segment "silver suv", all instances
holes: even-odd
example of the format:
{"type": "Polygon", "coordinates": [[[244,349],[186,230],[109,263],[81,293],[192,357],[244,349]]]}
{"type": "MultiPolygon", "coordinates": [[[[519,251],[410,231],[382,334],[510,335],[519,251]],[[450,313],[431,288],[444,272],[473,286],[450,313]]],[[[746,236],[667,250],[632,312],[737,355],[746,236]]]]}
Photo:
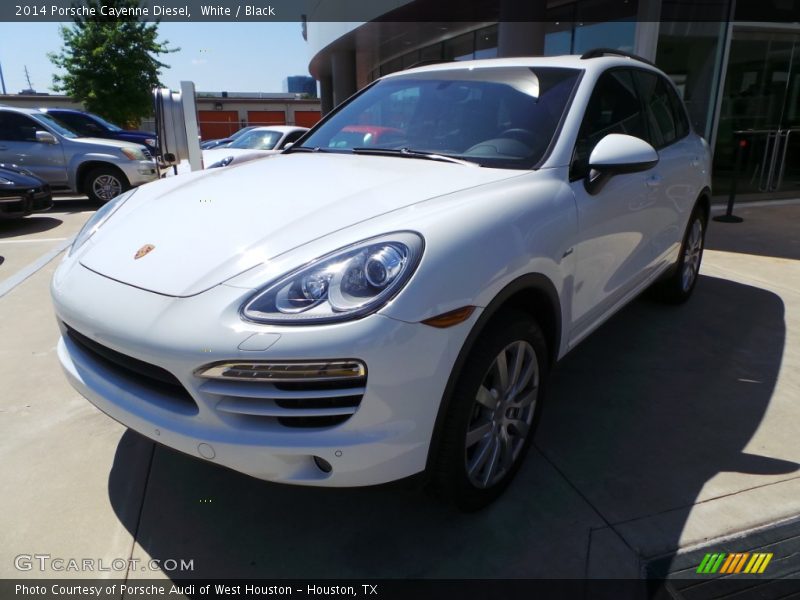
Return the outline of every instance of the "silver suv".
{"type": "Polygon", "coordinates": [[[155,162],[147,149],[141,145],[104,139],[81,138],[52,117],[39,110],[17,108],[2,106],[0,110],[0,163],[13,163],[25,168],[47,182],[54,191],[85,193],[94,201],[104,203],[130,188],[155,180],[158,176],[155,162]]]}

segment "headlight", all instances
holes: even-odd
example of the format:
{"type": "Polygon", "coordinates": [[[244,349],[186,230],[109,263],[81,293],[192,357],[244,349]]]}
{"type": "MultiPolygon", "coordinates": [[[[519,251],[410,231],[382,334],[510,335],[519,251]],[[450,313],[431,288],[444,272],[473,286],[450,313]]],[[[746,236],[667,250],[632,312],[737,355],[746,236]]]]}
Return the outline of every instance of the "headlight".
{"type": "Polygon", "coordinates": [[[224,167],[228,165],[234,160],[234,156],[227,156],[227,157],[221,160],[214,163],[208,167],[206,168],[209,168],[207,169],[224,167]]]}
{"type": "Polygon", "coordinates": [[[418,233],[399,232],[366,240],[331,253],[271,283],[243,306],[242,313],[244,318],[257,322],[289,325],[327,323],[358,318],[376,311],[399,292],[413,273],[421,257],[424,244],[418,233]]]}
{"type": "Polygon", "coordinates": [[[78,250],[120,207],[124,202],[134,194],[137,189],[136,187],[116,197],[99,208],[95,213],[84,225],[75,238],[69,252],[71,254],[78,250]]]}
{"type": "Polygon", "coordinates": [[[129,159],[138,161],[142,160],[146,160],[146,158],[142,150],[142,149],[134,147],[124,147],[120,149],[123,155],[129,159]]]}

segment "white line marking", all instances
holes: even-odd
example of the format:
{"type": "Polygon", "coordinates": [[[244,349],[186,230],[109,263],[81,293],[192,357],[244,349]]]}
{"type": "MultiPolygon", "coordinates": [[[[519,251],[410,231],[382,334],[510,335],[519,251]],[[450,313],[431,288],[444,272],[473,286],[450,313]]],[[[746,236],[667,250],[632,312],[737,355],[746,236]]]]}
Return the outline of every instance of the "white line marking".
{"type": "Polygon", "coordinates": [[[44,267],[71,245],[73,237],[62,242],[55,248],[51,250],[29,265],[8,278],[0,282],[0,299],[28,278],[44,267]]]}
{"type": "MultiPolygon", "coordinates": [[[[800,203],[800,198],[790,198],[792,199],[769,200],[762,200],[738,202],[734,202],[734,213],[737,208],[763,208],[780,206],[793,205],[800,203]]],[[[723,201],[718,204],[716,203],[711,206],[711,213],[726,212],[727,205],[727,201],[723,201]]]]}
{"type": "Polygon", "coordinates": [[[62,238],[40,238],[17,240],[0,240],[0,244],[28,243],[45,242],[54,242],[63,241],[70,238],[62,238]]]}

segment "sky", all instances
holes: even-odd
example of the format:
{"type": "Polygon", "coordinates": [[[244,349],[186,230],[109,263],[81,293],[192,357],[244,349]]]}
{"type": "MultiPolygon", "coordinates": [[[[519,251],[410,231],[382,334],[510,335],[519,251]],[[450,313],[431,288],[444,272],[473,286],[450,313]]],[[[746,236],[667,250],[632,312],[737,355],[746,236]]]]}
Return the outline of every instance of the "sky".
{"type": "MultiPolygon", "coordinates": [[[[181,81],[194,81],[197,91],[262,92],[282,92],[284,79],[290,75],[308,75],[310,52],[301,34],[301,25],[295,22],[255,23],[207,23],[203,22],[183,23],[174,22],[159,24],[159,37],[181,50],[160,58],[171,67],[162,71],[161,80],[169,88],[178,89],[181,81]]],[[[47,53],[59,51],[62,43],[58,23],[14,23],[2,22],[0,26],[0,62],[8,93],[17,93],[28,87],[23,69],[27,66],[34,89],[40,92],[52,92],[52,77],[56,70],[47,57],[47,53]]]]}

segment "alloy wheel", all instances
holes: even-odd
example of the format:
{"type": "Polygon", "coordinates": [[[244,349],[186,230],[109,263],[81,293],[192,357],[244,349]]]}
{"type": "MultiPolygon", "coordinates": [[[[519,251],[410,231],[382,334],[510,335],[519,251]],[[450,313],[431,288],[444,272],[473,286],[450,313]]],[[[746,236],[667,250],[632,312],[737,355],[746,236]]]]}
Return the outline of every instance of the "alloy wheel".
{"type": "Polygon", "coordinates": [[[519,457],[531,427],[535,411],[539,385],[539,368],[536,354],[531,344],[521,339],[506,346],[495,358],[478,389],[466,435],[465,454],[467,475],[473,486],[480,488],[488,488],[500,481],[511,469],[519,457]]]}
{"type": "Polygon", "coordinates": [[[681,283],[683,291],[688,291],[694,283],[699,271],[701,258],[703,247],[703,225],[701,219],[696,218],[692,224],[685,246],[683,261],[683,268],[681,276],[681,283]]]}
{"type": "Polygon", "coordinates": [[[98,177],[92,182],[92,189],[95,195],[100,199],[104,201],[108,201],[119,195],[122,191],[122,185],[120,181],[112,175],[105,174],[98,177]]]}

